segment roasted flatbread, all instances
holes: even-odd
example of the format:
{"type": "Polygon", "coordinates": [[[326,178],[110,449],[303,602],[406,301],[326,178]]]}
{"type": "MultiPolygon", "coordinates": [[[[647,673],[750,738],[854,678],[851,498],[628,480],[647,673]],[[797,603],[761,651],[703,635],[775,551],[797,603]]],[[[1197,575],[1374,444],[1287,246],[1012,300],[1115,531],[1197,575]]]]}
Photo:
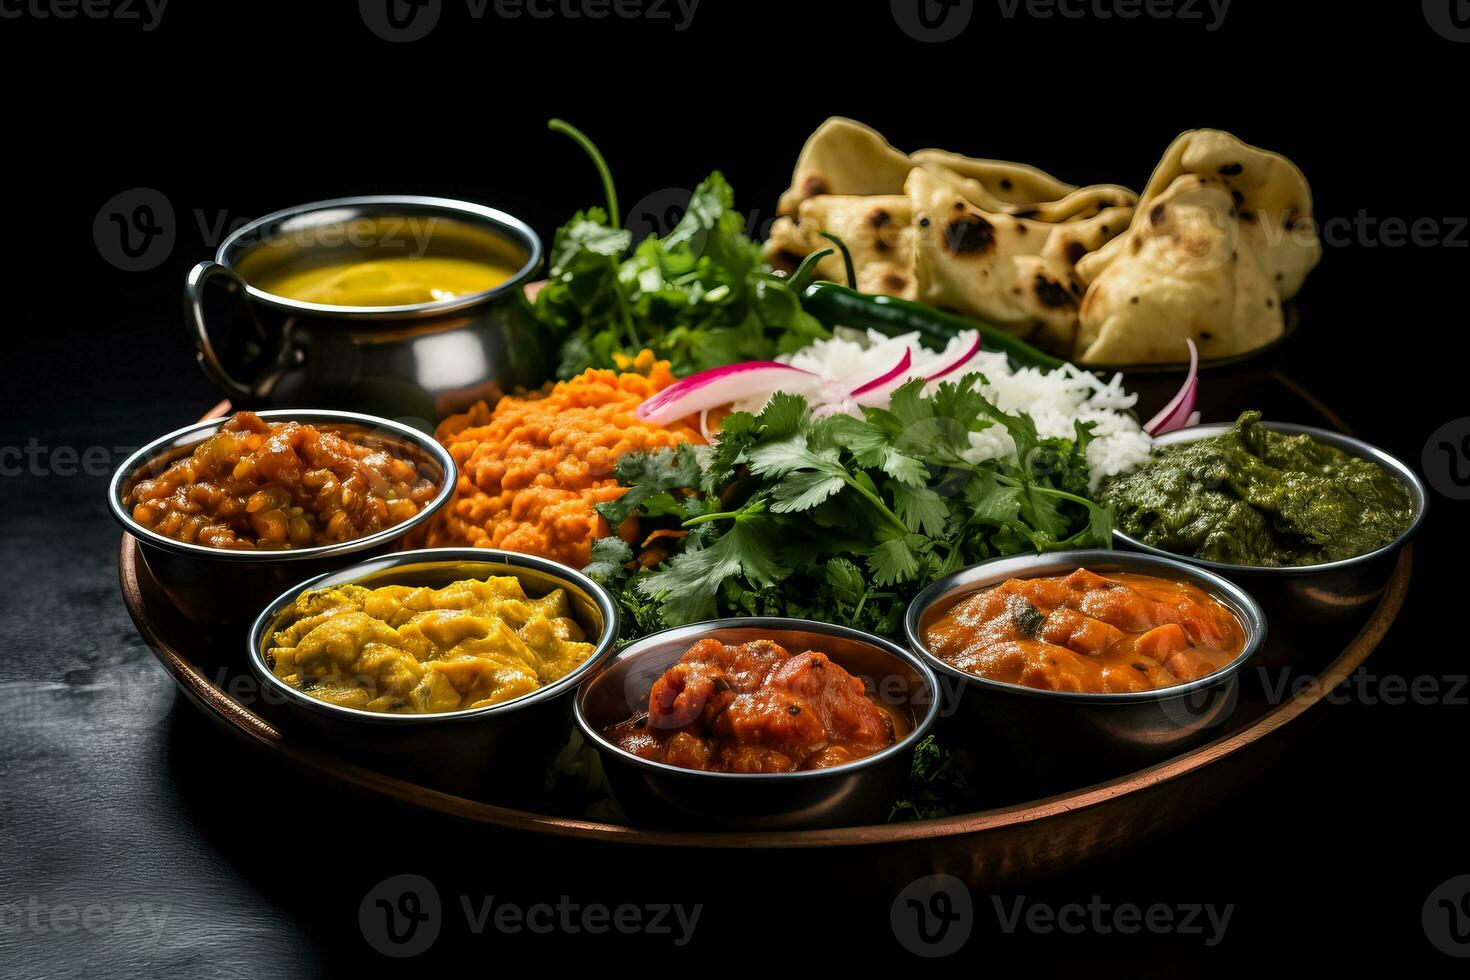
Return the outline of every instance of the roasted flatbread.
{"type": "Polygon", "coordinates": [[[1203,358],[1222,357],[1252,351],[1280,337],[1284,329],[1283,302],[1295,295],[1322,254],[1313,223],[1310,189],[1301,171],[1283,156],[1248,145],[1220,130],[1197,130],[1184,133],[1170,146],[1150,180],[1127,235],[1080,259],[1076,272],[1087,286],[1073,359],[1082,364],[1123,364],[1187,359],[1186,338],[1195,339],[1203,358]]]}
{"type": "MultiPolygon", "coordinates": [[[[1078,259],[1124,231],[1130,222],[1136,193],[1116,185],[1075,187],[1029,165],[968,157],[933,148],[904,155],[870,127],[836,116],[823,123],[804,145],[765,247],[765,258],[775,267],[791,272],[807,254],[831,246],[820,232],[836,233],[850,249],[859,290],[921,300],[969,314],[1069,354],[1076,332],[1080,285],[1072,270],[1078,259]]],[[[839,282],[847,280],[842,258],[834,254],[819,261],[818,275],[839,282]]]]}

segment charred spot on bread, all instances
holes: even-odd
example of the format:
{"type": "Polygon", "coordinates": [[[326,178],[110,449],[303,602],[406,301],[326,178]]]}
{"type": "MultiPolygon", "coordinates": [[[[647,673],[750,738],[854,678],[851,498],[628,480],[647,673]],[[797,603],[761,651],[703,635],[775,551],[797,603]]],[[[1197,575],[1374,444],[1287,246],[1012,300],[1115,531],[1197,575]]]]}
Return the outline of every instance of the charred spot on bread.
{"type": "Polygon", "coordinates": [[[989,222],[979,215],[966,214],[956,218],[946,226],[944,238],[947,249],[952,255],[979,255],[993,249],[995,241],[995,229],[989,222]]]}
{"type": "Polygon", "coordinates": [[[1075,299],[1065,286],[1051,279],[1044,274],[1038,273],[1035,278],[1034,288],[1038,299],[1044,306],[1053,309],[1067,308],[1075,306],[1075,299]]]}
{"type": "Polygon", "coordinates": [[[1069,262],[1075,265],[1083,257],[1087,254],[1087,249],[1081,242],[1071,241],[1065,245],[1065,253],[1069,262]]]}
{"type": "Polygon", "coordinates": [[[1226,176],[1233,176],[1241,174],[1243,170],[1243,165],[1237,162],[1223,165],[1217,168],[1217,173],[1226,176]]]}
{"type": "Polygon", "coordinates": [[[829,186],[826,180],[819,175],[809,175],[802,182],[802,193],[804,197],[813,197],[829,193],[829,186]]]}

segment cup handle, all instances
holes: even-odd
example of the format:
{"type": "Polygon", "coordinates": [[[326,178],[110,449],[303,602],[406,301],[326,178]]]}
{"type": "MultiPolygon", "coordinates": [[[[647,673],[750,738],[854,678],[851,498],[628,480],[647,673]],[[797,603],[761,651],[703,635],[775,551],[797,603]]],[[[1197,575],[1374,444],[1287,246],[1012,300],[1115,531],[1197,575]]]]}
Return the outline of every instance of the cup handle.
{"type": "Polygon", "coordinates": [[[215,261],[204,261],[195,266],[188,275],[186,286],[186,311],[195,342],[197,359],[208,377],[227,392],[235,401],[249,399],[253,394],[252,389],[234,379],[224,367],[210,338],[204,312],[204,289],[212,279],[222,278],[230,281],[243,296],[244,281],[233,271],[215,261]]]}

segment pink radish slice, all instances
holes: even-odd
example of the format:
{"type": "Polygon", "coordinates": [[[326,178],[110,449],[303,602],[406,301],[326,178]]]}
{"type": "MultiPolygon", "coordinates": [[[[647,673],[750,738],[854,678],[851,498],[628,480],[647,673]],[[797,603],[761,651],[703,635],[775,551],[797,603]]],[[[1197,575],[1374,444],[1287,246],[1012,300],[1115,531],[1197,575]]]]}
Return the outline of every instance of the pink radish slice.
{"type": "Polygon", "coordinates": [[[912,363],[912,355],[909,349],[905,348],[899,362],[892,368],[875,378],[851,390],[850,395],[855,397],[879,388],[908,371],[912,363]]]}
{"type": "Polygon", "coordinates": [[[1143,427],[1149,435],[1156,437],[1192,424],[1191,419],[1198,420],[1198,413],[1194,412],[1198,383],[1198,352],[1194,341],[1186,339],[1190,353],[1190,368],[1184,383],[1180,390],[1163,409],[1143,427]]]}
{"type": "Polygon", "coordinates": [[[640,420],[654,424],[665,424],[710,408],[781,390],[801,392],[820,386],[820,377],[811,372],[773,361],[751,361],[715,368],[684,378],[640,404],[636,413],[640,420]]]}
{"type": "Polygon", "coordinates": [[[910,349],[905,349],[901,358],[896,366],[873,380],[859,386],[849,393],[849,398],[859,406],[886,407],[890,401],[892,392],[895,388],[909,380],[912,364],[912,355],[910,349]]]}
{"type": "Polygon", "coordinates": [[[926,381],[933,381],[943,377],[961,368],[975,357],[981,349],[981,339],[979,331],[975,331],[973,343],[956,359],[927,376],[926,381]]]}

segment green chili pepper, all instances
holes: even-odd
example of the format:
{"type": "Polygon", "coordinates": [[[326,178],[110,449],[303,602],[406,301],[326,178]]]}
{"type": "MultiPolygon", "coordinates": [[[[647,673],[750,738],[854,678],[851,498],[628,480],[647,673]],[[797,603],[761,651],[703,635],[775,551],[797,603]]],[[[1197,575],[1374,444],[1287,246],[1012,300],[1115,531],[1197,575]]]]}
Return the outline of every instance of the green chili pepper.
{"type": "Polygon", "coordinates": [[[928,305],[885,295],[861,293],[853,289],[827,281],[817,281],[802,290],[803,308],[829,329],[839,325],[861,330],[873,329],[891,337],[917,331],[922,342],[931,349],[942,350],[955,335],[964,330],[980,330],[982,349],[1006,354],[1014,365],[1052,370],[1062,366],[1065,362],[982,322],[942,311],[928,305]]]}

